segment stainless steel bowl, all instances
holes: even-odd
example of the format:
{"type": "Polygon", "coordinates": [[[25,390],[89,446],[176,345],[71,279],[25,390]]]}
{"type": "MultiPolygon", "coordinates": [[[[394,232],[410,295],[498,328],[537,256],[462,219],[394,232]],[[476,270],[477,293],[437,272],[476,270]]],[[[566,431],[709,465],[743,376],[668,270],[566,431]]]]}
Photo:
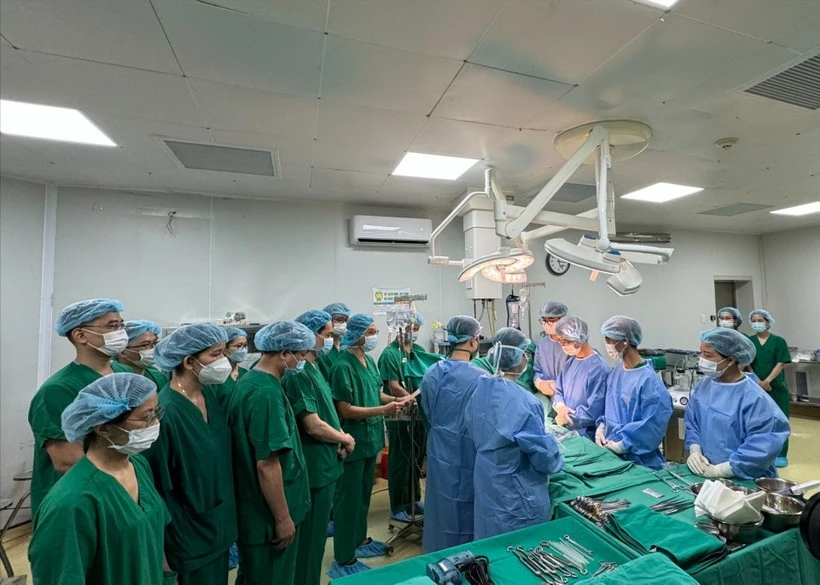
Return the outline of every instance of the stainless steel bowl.
{"type": "MultiPolygon", "coordinates": [[[[730,480],[722,478],[719,478],[711,481],[716,481],[731,489],[745,493],[743,494],[753,493],[754,490],[750,490],[741,486],[737,486],[735,483],[730,480]]],[[[704,482],[700,482],[689,486],[689,490],[695,495],[699,494],[704,482]]]]}
{"type": "Polygon", "coordinates": [[[740,524],[736,524],[723,521],[707,514],[707,516],[718,529],[720,535],[731,541],[743,544],[749,544],[755,541],[759,529],[765,520],[761,513],[757,521],[740,524]]]}
{"type": "Polygon", "coordinates": [[[774,532],[780,532],[799,525],[801,516],[805,506],[804,501],[796,497],[792,497],[779,494],[772,494],[768,494],[762,511],[764,519],[763,527],[767,530],[774,532]]]}
{"type": "Polygon", "coordinates": [[[779,494],[783,494],[792,488],[799,485],[795,482],[779,478],[760,478],[755,480],[755,484],[763,490],[769,493],[779,494]]]}

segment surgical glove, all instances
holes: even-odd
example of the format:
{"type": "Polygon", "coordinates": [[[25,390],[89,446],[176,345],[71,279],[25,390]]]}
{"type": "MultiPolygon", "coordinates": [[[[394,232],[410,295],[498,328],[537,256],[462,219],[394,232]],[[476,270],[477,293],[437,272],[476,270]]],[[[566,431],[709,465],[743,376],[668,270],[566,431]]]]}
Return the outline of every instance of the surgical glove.
{"type": "Polygon", "coordinates": [[[596,444],[602,447],[606,446],[605,431],[605,425],[602,424],[597,427],[595,435],[595,440],[596,444]]]}
{"type": "Polygon", "coordinates": [[[734,476],[729,461],[715,465],[707,465],[702,475],[706,478],[729,478],[734,476]]]}
{"type": "Polygon", "coordinates": [[[556,418],[556,424],[563,426],[567,426],[572,424],[569,415],[574,413],[575,411],[564,404],[558,404],[554,406],[557,413],[556,418]]]}
{"type": "Polygon", "coordinates": [[[711,463],[702,455],[700,446],[693,444],[690,448],[690,454],[687,460],[687,465],[692,472],[699,476],[703,476],[706,469],[711,463]]]}
{"type": "Polygon", "coordinates": [[[607,441],[604,446],[611,451],[616,454],[620,455],[624,453],[625,451],[623,444],[623,441],[614,442],[612,441],[607,441]]]}

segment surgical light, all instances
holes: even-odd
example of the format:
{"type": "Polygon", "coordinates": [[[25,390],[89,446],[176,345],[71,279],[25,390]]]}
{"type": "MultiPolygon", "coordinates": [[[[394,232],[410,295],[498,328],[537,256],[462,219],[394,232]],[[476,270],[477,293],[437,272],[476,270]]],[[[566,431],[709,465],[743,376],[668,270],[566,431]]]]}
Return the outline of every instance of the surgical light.
{"type": "Polygon", "coordinates": [[[0,133],[10,135],[65,142],[112,147],[118,146],[82,113],[75,109],[4,100],[0,100],[0,133]]]}
{"type": "Polygon", "coordinates": [[[696,193],[704,189],[696,187],[672,184],[670,183],[660,182],[621,196],[622,199],[634,200],[657,203],[663,203],[685,196],[696,193]]]}
{"type": "Polygon", "coordinates": [[[814,202],[784,209],[769,212],[772,214],[796,216],[802,216],[820,212],[820,201],[814,202]]]}
{"type": "Polygon", "coordinates": [[[480,159],[475,159],[407,152],[392,174],[399,176],[451,180],[456,180],[470,168],[480,159]]]}
{"type": "Polygon", "coordinates": [[[498,251],[473,261],[466,265],[459,275],[459,282],[465,282],[470,280],[480,273],[484,276],[497,282],[502,282],[500,274],[523,273],[525,269],[532,265],[535,257],[521,249],[502,247],[498,251]]]}

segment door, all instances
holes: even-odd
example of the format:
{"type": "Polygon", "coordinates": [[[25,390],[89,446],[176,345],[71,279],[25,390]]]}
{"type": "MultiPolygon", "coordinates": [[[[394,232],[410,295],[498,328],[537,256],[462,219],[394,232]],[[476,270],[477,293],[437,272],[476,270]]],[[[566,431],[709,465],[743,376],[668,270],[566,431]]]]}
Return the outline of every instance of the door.
{"type": "Polygon", "coordinates": [[[715,299],[715,312],[724,307],[737,307],[736,286],[734,281],[714,281],[715,299]]]}

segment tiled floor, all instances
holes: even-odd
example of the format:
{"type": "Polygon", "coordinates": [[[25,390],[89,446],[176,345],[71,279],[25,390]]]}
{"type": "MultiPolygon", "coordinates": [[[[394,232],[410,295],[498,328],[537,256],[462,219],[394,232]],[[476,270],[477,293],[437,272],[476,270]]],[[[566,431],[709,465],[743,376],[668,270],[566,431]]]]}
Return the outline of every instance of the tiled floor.
{"type": "MultiPolygon", "coordinates": [[[[820,478],[820,449],[817,444],[820,439],[820,421],[793,417],[791,421],[792,433],[788,468],[781,470],[781,477],[799,482],[820,478]]],[[[370,536],[377,540],[386,540],[390,536],[388,529],[389,504],[385,481],[378,480],[374,489],[369,518],[371,529],[370,536]]],[[[29,570],[26,553],[30,535],[30,525],[25,525],[9,532],[6,537],[4,544],[17,574],[26,574],[29,570]]],[[[396,541],[394,556],[368,559],[367,563],[374,567],[382,566],[416,556],[421,554],[420,540],[416,536],[409,539],[396,541]]],[[[324,570],[328,569],[332,561],[333,552],[332,539],[328,539],[324,562],[324,570]]]]}

